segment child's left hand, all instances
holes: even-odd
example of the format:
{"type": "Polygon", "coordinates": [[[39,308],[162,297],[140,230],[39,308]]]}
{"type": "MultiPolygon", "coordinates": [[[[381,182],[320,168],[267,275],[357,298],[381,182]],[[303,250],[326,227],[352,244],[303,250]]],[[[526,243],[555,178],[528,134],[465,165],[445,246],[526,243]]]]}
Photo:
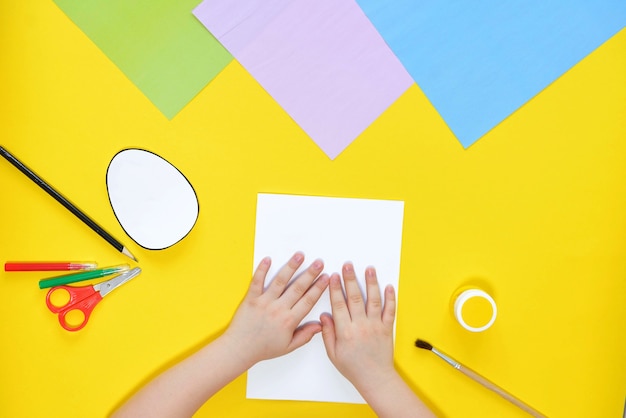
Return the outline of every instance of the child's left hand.
{"type": "Polygon", "coordinates": [[[327,274],[320,275],[324,266],[322,260],[315,260],[297,279],[290,283],[291,278],[304,261],[304,255],[296,252],[264,291],[264,284],[271,262],[269,258],[263,259],[255,271],[249,289],[222,338],[230,340],[231,346],[246,365],[251,366],[257,362],[286,354],[309,342],[315,334],[321,331],[321,325],[318,321],[299,325],[317,302],[329,283],[329,278],[327,274]]]}

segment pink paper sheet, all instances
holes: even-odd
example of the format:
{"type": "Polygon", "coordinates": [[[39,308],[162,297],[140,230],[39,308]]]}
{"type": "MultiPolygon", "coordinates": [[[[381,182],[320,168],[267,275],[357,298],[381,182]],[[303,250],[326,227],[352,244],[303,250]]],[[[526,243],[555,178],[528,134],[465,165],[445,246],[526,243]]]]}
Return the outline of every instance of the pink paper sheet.
{"type": "Polygon", "coordinates": [[[235,57],[332,160],[357,137],[414,82],[354,0],[243,0],[235,2],[223,0],[205,0],[192,12],[202,23],[235,57]]]}

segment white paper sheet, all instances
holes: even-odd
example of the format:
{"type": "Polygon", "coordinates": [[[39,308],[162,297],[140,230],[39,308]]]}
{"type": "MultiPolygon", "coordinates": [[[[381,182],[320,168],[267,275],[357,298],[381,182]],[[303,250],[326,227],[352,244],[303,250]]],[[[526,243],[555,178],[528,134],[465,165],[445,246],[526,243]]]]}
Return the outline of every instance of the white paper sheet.
{"type": "MultiPolygon", "coordinates": [[[[268,275],[267,284],[295,251],[303,251],[306,257],[301,271],[317,258],[324,260],[326,273],[340,272],[344,261],[352,261],[363,289],[364,287],[364,269],[370,265],[376,267],[381,289],[390,283],[398,290],[404,203],[400,201],[392,201],[266,194],[258,194],[254,259],[254,269],[264,256],[272,257],[272,267],[268,275]]],[[[249,370],[247,384],[247,397],[257,399],[292,400],[352,403],[365,403],[352,384],[339,373],[328,359],[320,333],[310,343],[287,355],[259,363],[249,370]]],[[[322,312],[331,312],[328,290],[304,321],[317,320],[322,312]]]]}

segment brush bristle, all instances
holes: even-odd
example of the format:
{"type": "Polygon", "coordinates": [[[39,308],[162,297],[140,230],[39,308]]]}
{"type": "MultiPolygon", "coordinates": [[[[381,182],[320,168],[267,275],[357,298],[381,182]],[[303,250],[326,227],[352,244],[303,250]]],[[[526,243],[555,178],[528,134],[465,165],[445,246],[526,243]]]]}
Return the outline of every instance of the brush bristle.
{"type": "Polygon", "coordinates": [[[433,346],[427,342],[423,340],[419,339],[417,339],[415,343],[415,345],[419,348],[425,349],[428,350],[432,350],[433,346]]]}

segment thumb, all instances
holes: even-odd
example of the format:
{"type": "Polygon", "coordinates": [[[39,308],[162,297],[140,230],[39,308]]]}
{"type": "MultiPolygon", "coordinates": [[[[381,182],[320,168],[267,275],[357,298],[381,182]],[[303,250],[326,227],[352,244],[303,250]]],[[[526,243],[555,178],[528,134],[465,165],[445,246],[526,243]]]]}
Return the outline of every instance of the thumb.
{"type": "Polygon", "coordinates": [[[291,352],[309,342],[313,337],[313,336],[321,331],[320,323],[316,322],[310,322],[312,323],[307,323],[297,328],[294,333],[291,341],[287,348],[287,352],[291,352]]]}
{"type": "Polygon", "coordinates": [[[322,326],[322,336],[324,344],[328,356],[332,361],[335,356],[335,346],[336,338],[334,321],[331,315],[327,313],[323,313],[320,317],[320,321],[322,326]]]}

